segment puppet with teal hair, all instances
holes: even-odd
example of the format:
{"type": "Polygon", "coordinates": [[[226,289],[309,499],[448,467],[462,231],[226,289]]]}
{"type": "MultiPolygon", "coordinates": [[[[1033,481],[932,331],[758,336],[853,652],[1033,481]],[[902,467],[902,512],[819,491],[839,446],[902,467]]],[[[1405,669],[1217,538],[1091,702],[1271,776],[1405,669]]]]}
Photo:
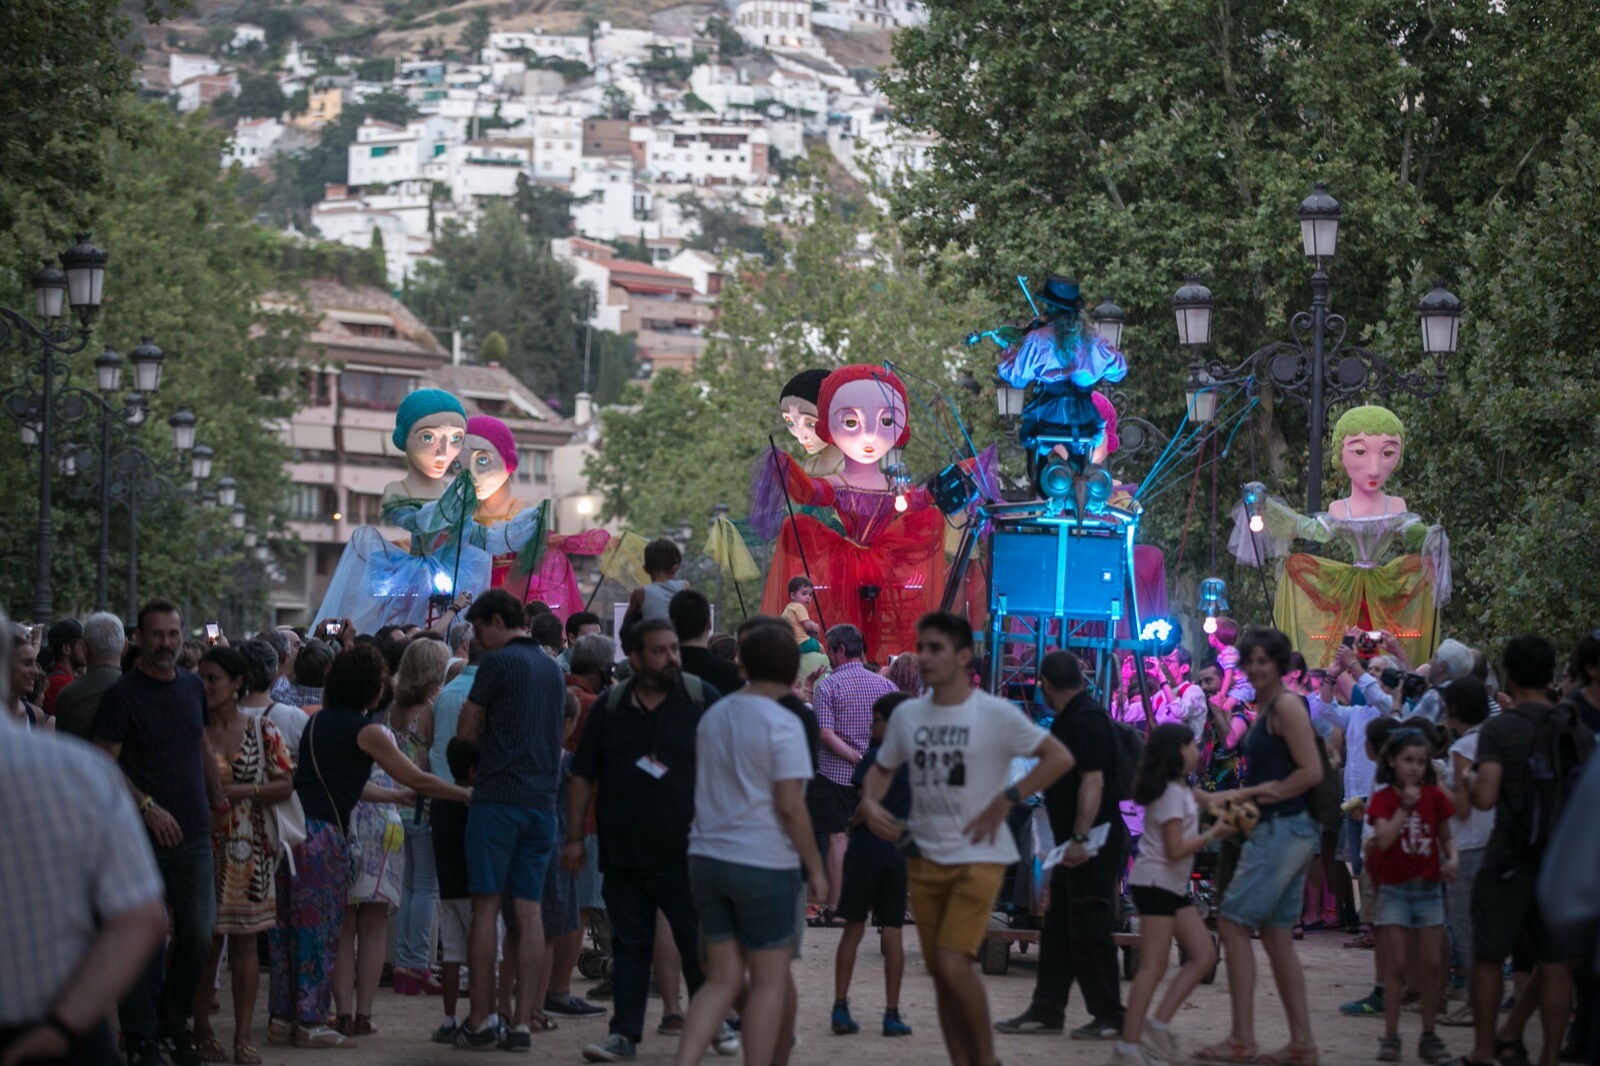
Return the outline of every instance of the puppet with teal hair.
{"type": "Polygon", "coordinates": [[[391,543],[376,526],[357,527],[342,555],[315,621],[341,617],[368,634],[386,625],[427,624],[430,596],[481,592],[491,584],[491,555],[517,551],[539,531],[542,511],[534,507],[503,523],[488,527],[474,522],[478,501],[471,472],[463,470],[452,479],[467,434],[467,411],[456,397],[440,389],[426,388],[409,393],[397,409],[392,442],[406,456],[406,475],[384,487],[381,506],[384,520],[409,536],[391,543]]]}
{"type": "Polygon", "coordinates": [[[1349,562],[1296,552],[1283,560],[1273,619],[1312,666],[1328,666],[1348,629],[1380,630],[1397,636],[1412,663],[1426,662],[1437,644],[1437,610],[1448,602],[1452,590],[1448,540],[1441,525],[1430,525],[1408,509],[1405,499],[1385,493],[1385,486],[1403,459],[1405,429],[1397,415],[1382,406],[1359,406],[1344,413],[1334,426],[1333,447],[1350,482],[1350,494],[1333,502],[1325,513],[1300,515],[1257,483],[1245,485],[1245,498],[1235,507],[1230,549],[1240,562],[1257,567],[1285,555],[1294,540],[1338,546],[1349,554],[1349,562]]]}

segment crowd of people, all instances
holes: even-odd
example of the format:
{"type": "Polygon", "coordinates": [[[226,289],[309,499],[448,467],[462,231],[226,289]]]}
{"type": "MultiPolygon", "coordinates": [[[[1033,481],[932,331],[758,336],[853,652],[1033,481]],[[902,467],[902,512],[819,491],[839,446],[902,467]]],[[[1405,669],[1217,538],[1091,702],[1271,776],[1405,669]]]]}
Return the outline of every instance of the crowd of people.
{"type": "Polygon", "coordinates": [[[842,1036],[861,1032],[850,994],[869,920],[884,954],[881,1035],[900,1039],[935,1021],[952,1063],[994,1066],[996,1034],[1063,1034],[1074,982],[1086,1011],[1071,1037],[1105,1041],[1114,1064],[1320,1061],[1296,940],[1341,929],[1373,955],[1373,991],[1340,1010],[1374,1019],[1375,1045],[1340,1058],[1399,1061],[1409,1001],[1417,1002],[1416,1056],[1471,1065],[1530,1062],[1523,1032],[1536,1014],[1544,1027],[1539,1063],[1600,1062],[1595,943],[1600,846],[1577,812],[1600,803],[1600,631],[1578,641],[1563,675],[1547,640],[1517,636],[1495,658],[1447,639],[1427,664],[1407,663],[1396,640],[1353,632],[1325,670],[1311,670],[1282,633],[1219,621],[1199,669],[1187,649],[1128,662],[1112,692],[1097,692],[1084,661],[1058,650],[1027,666],[1038,687],[1016,701],[981,691],[971,625],[950,613],[923,617],[914,651],[871,664],[856,626],[807,624],[807,586],[790,589],[797,610],[714,635],[707,597],[681,583],[662,542],[616,645],[592,613],[561,618],[499,589],[456,600],[435,625],[358,633],[344,622],[198,639],[173,603],[145,603],[130,633],[108,612],[58,622],[41,634],[13,624],[0,774],[0,1062],[261,1063],[260,1042],[335,1050],[369,1037],[380,985],[443,1007],[418,1036],[463,1049],[523,1052],[567,1019],[607,1016],[606,1034],[582,1049],[594,1063],[635,1057],[654,985],[681,1066],[712,1050],[760,1066],[787,1066],[801,1009],[791,970],[810,926],[840,925],[829,1027],[842,1036]],[[1050,851],[1034,996],[1022,1015],[993,1021],[977,960],[1004,887],[1026,850],[1050,851]],[[1219,957],[1232,1006],[1226,1038],[1186,1049],[1177,1013],[1219,957]],[[1284,1048],[1257,1045],[1255,939],[1266,953],[1290,1035],[1284,1048]],[[908,919],[936,994],[936,1019],[901,1015],[908,919]],[[1136,928],[1143,960],[1123,1002],[1115,936],[1136,928]],[[585,950],[608,959],[609,977],[584,998],[572,986],[585,950]],[[1184,961],[1158,995],[1174,940],[1184,961]],[[262,967],[269,972],[264,1026],[256,1018],[262,967]],[[1448,1025],[1471,1026],[1470,1039],[1443,1039],[1448,1025]],[[231,1012],[216,1003],[224,968],[231,1012]]]}

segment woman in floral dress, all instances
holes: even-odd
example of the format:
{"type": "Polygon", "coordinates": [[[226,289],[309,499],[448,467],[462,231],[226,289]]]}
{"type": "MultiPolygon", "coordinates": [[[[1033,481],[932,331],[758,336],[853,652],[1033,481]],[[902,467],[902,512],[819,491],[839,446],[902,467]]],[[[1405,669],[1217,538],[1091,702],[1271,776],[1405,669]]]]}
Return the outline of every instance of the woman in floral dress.
{"type": "Polygon", "coordinates": [[[224,936],[228,938],[234,1021],[233,1062],[246,1066],[262,1062],[249,1037],[259,982],[258,936],[273,927],[276,919],[275,870],[278,857],[268,829],[272,805],[286,800],[292,790],[292,766],[281,735],[270,721],[242,713],[237,704],[247,673],[243,657],[233,648],[219,647],[208,650],[199,667],[209,709],[208,739],[217,760],[227,807],[213,814],[212,839],[216,892],[216,925],[209,960],[194,1001],[195,1044],[203,1062],[228,1061],[211,1025],[209,1009],[224,936]]]}

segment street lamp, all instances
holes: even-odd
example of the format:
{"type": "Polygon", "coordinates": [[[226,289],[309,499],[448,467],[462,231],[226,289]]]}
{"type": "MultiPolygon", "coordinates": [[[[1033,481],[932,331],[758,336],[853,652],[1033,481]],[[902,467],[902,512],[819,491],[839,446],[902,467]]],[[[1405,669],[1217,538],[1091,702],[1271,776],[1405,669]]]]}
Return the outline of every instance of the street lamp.
{"type": "Polygon", "coordinates": [[[147,395],[158,390],[161,380],[165,355],[163,351],[154,344],[151,337],[145,336],[140,344],[130,354],[134,372],[134,388],[137,392],[147,395]]]}
{"type": "Polygon", "coordinates": [[[244,529],[243,544],[246,549],[254,549],[258,541],[258,536],[256,528],[253,524],[247,524],[244,529]]]}
{"type": "Polygon", "coordinates": [[[1127,317],[1122,309],[1108,298],[1095,307],[1090,312],[1090,316],[1098,332],[1111,348],[1120,348],[1120,335],[1127,317]]]}
{"type": "Polygon", "coordinates": [[[120,386],[123,362],[121,355],[108,345],[94,361],[99,389],[106,394],[116,392],[120,386]]]}
{"type": "Polygon", "coordinates": [[[1215,302],[1210,291],[1192,273],[1172,299],[1180,344],[1190,350],[1189,375],[1186,385],[1192,419],[1206,411],[1196,402],[1208,393],[1213,416],[1216,389],[1240,384],[1252,395],[1265,384],[1301,403],[1309,417],[1308,513],[1321,511],[1324,441],[1331,406],[1362,396],[1370,386],[1386,395],[1398,390],[1423,399],[1437,395],[1443,385],[1447,360],[1455,352],[1464,304],[1437,281],[1416,308],[1420,318],[1424,352],[1434,360],[1433,373],[1397,370],[1381,357],[1358,345],[1346,343],[1347,324],[1343,316],[1329,312],[1330,278],[1322,267],[1336,252],[1341,207],[1320,182],[1298,208],[1304,253],[1313,261],[1311,308],[1293,315],[1290,322],[1291,340],[1270,343],[1234,367],[1204,358],[1203,351],[1210,343],[1211,314],[1215,302]]]}
{"type": "Polygon", "coordinates": [[[246,509],[242,503],[237,503],[233,505],[229,518],[230,524],[235,530],[244,530],[246,526],[246,509]]]}
{"type": "Polygon", "coordinates": [[[191,455],[191,473],[194,480],[203,481],[210,479],[214,460],[214,451],[207,445],[202,443],[194,446],[191,455]]]}
{"type": "Polygon", "coordinates": [[[31,279],[37,323],[15,309],[0,308],[0,354],[14,351],[28,362],[20,384],[0,391],[0,407],[18,425],[23,444],[38,447],[38,515],[36,524],[33,620],[40,623],[51,622],[53,614],[51,575],[52,549],[52,480],[55,475],[54,434],[56,420],[68,423],[87,417],[98,398],[85,390],[70,388],[70,358],[86,348],[91,332],[90,321],[99,308],[108,254],[91,244],[87,233],[79,233],[76,244],[59,254],[60,269],[45,261],[31,279]],[[79,329],[62,322],[64,302],[79,314],[79,329]]]}
{"type": "Polygon", "coordinates": [[[168,423],[171,429],[174,449],[180,452],[187,452],[194,448],[197,417],[185,408],[176,412],[169,418],[168,423]]]}
{"type": "Polygon", "coordinates": [[[226,475],[219,480],[217,487],[217,500],[222,507],[231,511],[237,501],[237,483],[231,475],[226,475]]]}

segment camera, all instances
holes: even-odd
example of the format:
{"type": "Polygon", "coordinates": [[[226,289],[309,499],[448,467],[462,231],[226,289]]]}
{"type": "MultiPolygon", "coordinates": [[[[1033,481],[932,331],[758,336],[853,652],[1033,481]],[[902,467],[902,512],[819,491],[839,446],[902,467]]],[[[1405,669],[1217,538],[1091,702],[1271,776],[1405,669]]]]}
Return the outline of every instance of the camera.
{"type": "Polygon", "coordinates": [[[1399,686],[1404,697],[1408,699],[1417,699],[1427,690],[1427,681],[1422,675],[1408,672],[1403,674],[1398,668],[1388,667],[1381,672],[1380,679],[1383,686],[1391,689],[1399,686]]]}
{"type": "Polygon", "coordinates": [[[332,620],[327,623],[326,630],[328,635],[337,635],[341,633],[342,629],[342,622],[336,620],[332,620]]]}
{"type": "Polygon", "coordinates": [[[880,588],[876,585],[862,585],[859,589],[859,594],[862,599],[869,603],[876,601],[880,594],[880,588]]]}

